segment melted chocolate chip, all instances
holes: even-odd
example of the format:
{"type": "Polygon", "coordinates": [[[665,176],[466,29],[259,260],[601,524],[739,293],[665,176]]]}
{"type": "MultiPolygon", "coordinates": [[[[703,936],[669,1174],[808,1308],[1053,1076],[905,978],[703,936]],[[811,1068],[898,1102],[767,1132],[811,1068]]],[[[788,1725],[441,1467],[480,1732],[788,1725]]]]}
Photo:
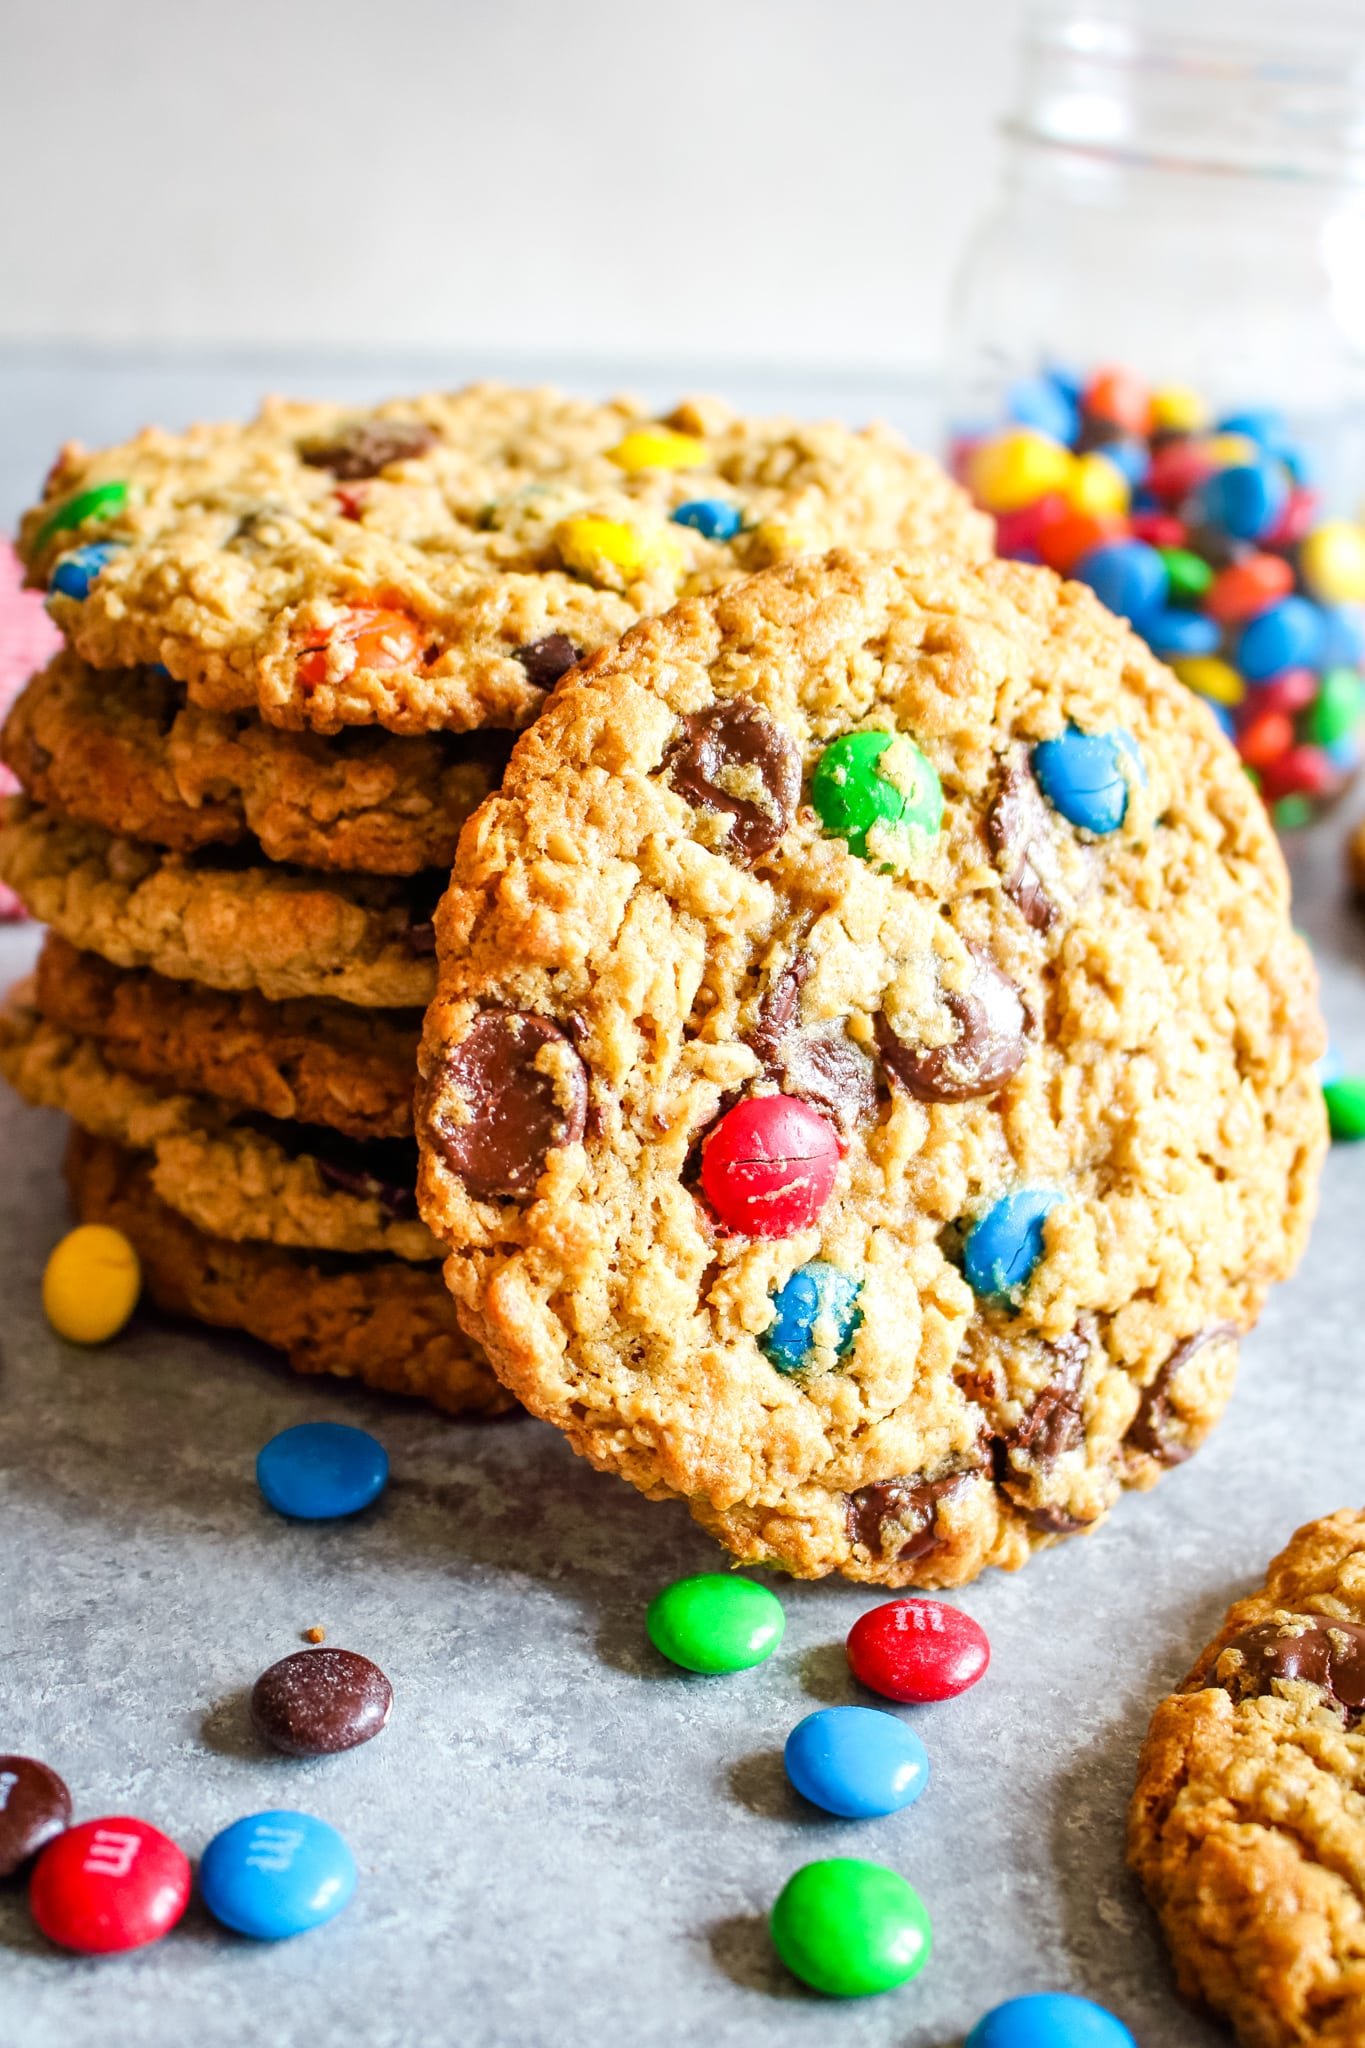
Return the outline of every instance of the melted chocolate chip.
{"type": "Polygon", "coordinates": [[[835,1019],[806,1031],[797,1027],[800,992],[814,965],[807,954],[798,951],[776,975],[762,999],[758,1019],[747,1041],[784,1093],[805,1099],[828,1113],[846,1135],[876,1111],[876,1077],[872,1060],[848,1037],[842,1023],[835,1019]]]}
{"type": "Polygon", "coordinates": [[[419,1161],[415,1141],[409,1138],[351,1138],[329,1127],[251,1115],[242,1119],[277,1143],[292,1158],[311,1158],[325,1182],[346,1192],[375,1201],[394,1219],[410,1219],[417,1215],[415,1188],[419,1161]]]}
{"type": "Polygon", "coordinates": [[[1235,1339],[1238,1333],[1234,1325],[1222,1323],[1207,1327],[1179,1344],[1159,1369],[1151,1382],[1141,1392],[1138,1410],[1127,1432],[1126,1441],[1132,1448],[1149,1455],[1168,1467],[1184,1462],[1192,1454],[1194,1446],[1182,1441],[1176,1432],[1181,1426],[1171,1406],[1171,1395],[1175,1381],[1197,1352],[1211,1342],[1235,1339]]]}
{"type": "Polygon", "coordinates": [[[564,633],[554,633],[515,649],[515,658],[520,662],[532,686],[548,691],[582,658],[582,653],[564,633]]]}
{"type": "Polygon", "coordinates": [[[1079,1445],[1083,1438],[1081,1382],[1090,1347],[1086,1338],[1075,1331],[1049,1347],[1058,1362],[1055,1372],[1015,1430],[1005,1439],[1007,1448],[1034,1469],[1052,1465],[1058,1458],[1079,1445]]]}
{"type": "Polygon", "coordinates": [[[436,950],[436,937],[434,920],[419,920],[408,927],[406,935],[408,943],[414,953],[420,956],[434,955],[436,950]]]}
{"type": "Polygon", "coordinates": [[[909,1475],[875,1483],[846,1496],[846,1516],[850,1543],[865,1548],[882,1562],[909,1562],[921,1559],[940,1544],[935,1522],[939,1504],[958,1497],[979,1476],[973,1471],[957,1471],[931,1481],[909,1475]]]}
{"type": "Polygon", "coordinates": [[[774,1060],[786,1035],[796,1024],[800,993],[812,970],[813,963],[806,953],[797,951],[772,980],[761,1001],[757,1023],[747,1039],[750,1047],[765,1064],[774,1060]]]}
{"type": "Polygon", "coordinates": [[[476,1199],[520,1198],[533,1193],[550,1152],[583,1138],[588,1106],[588,1072],[565,1032],[547,1018],[525,1012],[488,1010],[474,1018],[464,1041],[449,1050],[427,1094],[427,1123],[434,1144],[476,1199]],[[537,1063],[547,1047],[560,1048],[559,1057],[543,1069],[537,1063]]]}
{"type": "Polygon", "coordinates": [[[1241,1660],[1216,1682],[1238,1699],[1270,1695],[1277,1681],[1306,1681],[1324,1690],[1332,1704],[1344,1710],[1350,1725],[1365,1708],[1365,1626],[1328,1617],[1307,1616],[1263,1623],[1233,1638],[1218,1658],[1219,1671],[1231,1651],[1241,1660]]]}
{"type": "Polygon", "coordinates": [[[374,419],[358,421],[329,444],[300,448],[300,458],[310,466],[329,470],[340,483],[355,482],[375,477],[391,464],[416,458],[428,452],[438,438],[435,430],[424,422],[374,419]]]}
{"type": "Polygon", "coordinates": [[[336,1160],[314,1155],[321,1177],[330,1184],[345,1192],[375,1201],[395,1220],[414,1218],[417,1213],[415,1187],[411,1184],[404,1185],[383,1178],[371,1171],[336,1160]]]}
{"type": "Polygon", "coordinates": [[[1008,767],[986,820],[987,843],[1004,873],[1004,890],[1033,929],[1046,932],[1059,916],[1034,861],[1035,850],[1047,844],[1051,830],[1046,807],[1031,772],[1021,762],[1008,767]]]}
{"type": "Polygon", "coordinates": [[[943,991],[942,1001],[958,1028],[956,1038],[942,1046],[911,1046],[898,1036],[884,1016],[878,1015],[875,1026],[878,1048],[889,1075],[917,1100],[954,1103],[991,1093],[1019,1069],[1027,1054],[1028,1016],[1018,990],[985,955],[973,949],[975,969],[971,986],[965,993],[943,991]]]}
{"type": "Polygon", "coordinates": [[[792,821],[801,792],[801,760],[795,741],[752,702],[739,696],[682,718],[682,735],[669,750],[665,763],[672,786],[694,806],[732,819],[725,851],[747,866],[777,845],[792,821]]]}
{"type": "Polygon", "coordinates": [[[1066,1535],[1076,1533],[1090,1525],[1087,1519],[1077,1517],[1063,1509],[1044,1505],[1040,1506],[1022,1506],[1019,1510],[1030,1525],[1041,1534],[1066,1535]]]}

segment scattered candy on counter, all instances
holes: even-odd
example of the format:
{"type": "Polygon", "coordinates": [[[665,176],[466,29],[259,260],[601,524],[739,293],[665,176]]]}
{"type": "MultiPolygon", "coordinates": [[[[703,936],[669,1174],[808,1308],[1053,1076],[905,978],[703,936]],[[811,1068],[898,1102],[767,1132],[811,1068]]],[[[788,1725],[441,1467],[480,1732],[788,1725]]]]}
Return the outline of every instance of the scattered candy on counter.
{"type": "Polygon", "coordinates": [[[1323,1094],[1327,1110],[1331,1138],[1339,1142],[1350,1142],[1365,1138],[1365,1078],[1342,1076],[1323,1083],[1323,1094]]]}
{"type": "Polygon", "coordinates": [[[42,1305],[52,1329],[66,1340],[92,1346],[110,1340],[122,1330],[135,1310],[141,1289],[141,1267],[133,1246],[116,1228],[101,1224],[84,1224],[65,1234],[48,1257],[42,1280],[42,1305]]]}
{"type": "Polygon", "coordinates": [[[1299,826],[1345,787],[1361,761],[1365,725],[1365,525],[1321,518],[1306,456],[1273,409],[1251,409],[1215,421],[1198,394],[1177,388],[1151,389],[1126,368],[1106,368],[1083,383],[1054,372],[1023,379],[1010,391],[1004,424],[956,444],[954,466],[982,505],[997,517],[999,551],[1016,559],[1040,561],[1091,586],[1110,609],[1123,615],[1209,706],[1237,747],[1282,829],[1299,826]]]}
{"type": "Polygon", "coordinates": [[[274,1809],[240,1819],[215,1836],[205,1849],[200,1868],[200,1891],[209,1913],[235,1932],[267,1942],[288,1938],[324,1925],[342,1911],[354,1894],[358,1877],[354,1857],[342,1836],[329,1824],[307,1813],[274,1809]]]}
{"type": "Polygon", "coordinates": [[[900,1720],[885,1712],[855,1705],[820,1709],[799,1722],[787,1738],[783,1755],[788,1778],[799,1794],[827,1812],[849,1819],[888,1816],[918,1801],[929,1781],[929,1761],[920,1738],[900,1720]]]}
{"type": "Polygon", "coordinates": [[[964,2048],[1138,2048],[1132,2034],[1114,2015],[1089,2000],[1064,1993],[1038,1993],[1011,1999],[984,2015],[969,2035],[964,2048]]]}
{"type": "Polygon", "coordinates": [[[327,1422],[299,1424],[283,1431],[264,1446],[256,1460],[256,1478],[267,1503],[285,1517],[302,1520],[332,1519],[352,1515],[370,1506],[383,1493],[389,1478],[389,1459],[382,1445],[369,1433],[351,1426],[327,1422]]]}
{"type": "Polygon", "coordinates": [[[954,1698],[982,1679],[990,1662],[990,1643],[981,1625],[961,1610],[933,1599],[903,1597],[869,1610],[854,1624],[847,1639],[847,1657],[854,1677],[871,1690],[901,1703],[922,1704],[954,1698]]]}
{"type": "Polygon", "coordinates": [[[833,1189],[841,1150],[833,1124],[803,1099],[777,1094],[743,1099],[718,1120],[702,1144],[700,1177],[702,1190],[720,1222],[728,1229],[758,1238],[784,1238],[809,1225],[825,1206],[833,1189]]]}
{"type": "Polygon", "coordinates": [[[378,1666],[359,1654],[339,1649],[311,1649],[292,1654],[271,1666],[257,1679],[250,1697],[250,1716],[256,1731],[276,1749],[297,1756],[321,1756],[349,1750],[373,1739],[387,1726],[394,1698],[389,1680],[378,1666]]]}
{"type": "Polygon", "coordinates": [[[129,1816],[113,1816],[82,1823],[56,1836],[40,1854],[30,1881],[30,1909],[41,1932],[58,1945],[86,1954],[109,1954],[141,1947],[166,1935],[183,1916],[191,1892],[191,1865],[179,1846],[149,1823],[129,1816]]]}
{"type": "Polygon", "coordinates": [[[68,1787],[54,1771],[36,1759],[15,1755],[0,1755],[0,1879],[10,1877],[71,1823],[72,1803],[68,1787]]]}
{"type": "Polygon", "coordinates": [[[748,1669],[768,1659],[780,1645],[785,1629],[785,1612],[775,1594],[755,1582],[726,1573],[709,1573],[686,1577],[664,1588],[651,1602],[646,1615],[646,1630],[657,1651],[690,1672],[712,1675],[748,1669]]]}
{"type": "Polygon", "coordinates": [[[914,1979],[929,1958],[932,1937],[929,1917],[921,1898],[903,1877],[882,1865],[860,1859],[834,1858],[804,1864],[787,1882],[772,1908],[770,1933],[780,1959],[793,1974],[818,1991],[837,1997],[858,1997],[888,1990],[914,1979]]]}

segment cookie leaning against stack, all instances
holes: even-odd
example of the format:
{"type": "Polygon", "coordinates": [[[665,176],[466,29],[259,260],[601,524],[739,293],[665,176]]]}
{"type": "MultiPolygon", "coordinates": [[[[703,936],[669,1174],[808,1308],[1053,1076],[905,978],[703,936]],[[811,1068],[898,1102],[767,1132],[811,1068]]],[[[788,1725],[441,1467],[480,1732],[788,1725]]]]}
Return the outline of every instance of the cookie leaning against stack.
{"type": "Polygon", "coordinates": [[[953,1585],[1102,1518],[1123,1485],[1145,1486],[1198,1445],[1229,1397],[1239,1337],[1304,1243],[1326,1129],[1312,1066],[1323,1042],[1307,950],[1290,928],[1286,871],[1259,803],[1209,714],[1091,594],[1041,569],[839,554],[770,571],[641,626],[565,681],[465,834],[437,923],[440,987],[423,1031],[419,1199],[463,1319],[511,1390],[593,1461],[655,1495],[676,1495],[742,1559],[895,1584],[953,1585]]]}
{"type": "Polygon", "coordinates": [[[513,736],[567,667],[650,609],[831,536],[932,541],[984,553],[991,530],[942,473],[886,432],[746,422],[714,404],[692,403],[660,423],[631,408],[488,386],[355,412],[273,403],[252,424],[145,433],[119,449],[63,452],[21,534],[22,555],[68,642],[10,713],[2,751],[26,790],[0,825],[0,871],[51,930],[32,992],[10,1006],[0,1064],[29,1100],[66,1110],[79,1126],[68,1168],[79,1212],[118,1223],[139,1247],[154,1295],[175,1309],[252,1330],[310,1370],[336,1370],[475,1410],[512,1405],[459,1328],[435,1266],[439,1248],[415,1214],[411,1094],[420,1009],[434,989],[431,919],[463,821],[497,783],[513,736]]]}

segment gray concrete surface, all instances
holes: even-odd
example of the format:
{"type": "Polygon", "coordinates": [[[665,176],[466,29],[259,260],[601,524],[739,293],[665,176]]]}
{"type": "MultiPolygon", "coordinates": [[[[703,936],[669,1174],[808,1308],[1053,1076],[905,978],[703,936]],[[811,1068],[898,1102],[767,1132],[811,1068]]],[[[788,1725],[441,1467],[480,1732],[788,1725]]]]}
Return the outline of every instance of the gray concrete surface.
{"type": "MultiPolygon", "coordinates": [[[[465,1427],[398,1403],[292,1378],[259,1349],[140,1317],[112,1347],[83,1353],[52,1337],[38,1307],[42,1261],[64,1226],[58,1119],[1,1102],[0,1135],[0,1747],[42,1755],[70,1781],[79,1817],[133,1810],[197,1852],[229,1820],[267,1805],[311,1808],[346,1833],[362,1870],[355,1903],[331,1928],[272,1949],[218,1932],[197,1906],[170,1940],[137,1955],[91,1963],[56,1954],[31,1929],[21,1892],[0,1887],[0,2048],[359,2048],[592,2048],[704,2042],[711,2048],[948,2048],[991,2002],[1029,1988],[1072,1987],[1112,2005],[1146,2048],[1210,2048],[1227,2037],[1178,2003],[1151,1922],[1122,1865],[1122,1827],[1137,1746],[1153,1704],[1294,1525],[1361,1496],[1362,1148],[1333,1153],[1310,1255],[1250,1343],[1230,1415],[1203,1454],[1097,1531],[960,1595],[994,1642],[989,1678],[961,1701],[917,1715],[934,1773],[924,1801],[905,1815],[861,1825],[817,1818],[786,1789],[779,1756],[789,1726],[816,1705],[854,1698],[840,1643],[870,1595],[843,1584],[784,1587],[789,1634],[768,1666],[731,1680],[691,1680],[664,1667],[643,1638],[643,1606],[662,1581],[719,1560],[680,1508],[652,1506],[576,1462],[553,1432],[527,1421],[465,1427]],[[935,1954],[918,1983],[888,1997],[837,2008],[801,1991],[772,1960],[763,1915],[792,1868],[831,1852],[889,1861],[921,1889],[934,1920],[935,1954]],[[247,1728],[243,1691],[312,1624],[384,1665],[398,1696],[390,1729],[354,1755],[308,1764],[264,1754],[247,1728]],[[375,1511],[349,1525],[306,1527],[272,1518],[253,1487],[253,1453],[279,1427],[324,1416],[375,1429],[393,1456],[393,1487],[375,1511]]],[[[142,415],[241,404],[240,383],[184,368],[104,379],[23,365],[0,371],[9,445],[0,483],[7,518],[58,430],[116,433],[142,415]]],[[[1349,1063],[1365,1069],[1365,932],[1342,895],[1339,817],[1301,845],[1299,915],[1319,954],[1333,1038],[1349,1063]]],[[[0,985],[25,964],[32,934],[0,933],[0,985]]]]}

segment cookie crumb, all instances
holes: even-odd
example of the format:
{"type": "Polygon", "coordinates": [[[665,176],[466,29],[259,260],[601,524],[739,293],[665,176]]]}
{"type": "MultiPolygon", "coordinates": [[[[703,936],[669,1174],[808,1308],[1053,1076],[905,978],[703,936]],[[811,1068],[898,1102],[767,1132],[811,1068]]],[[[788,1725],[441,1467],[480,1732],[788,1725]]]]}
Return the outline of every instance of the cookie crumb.
{"type": "Polygon", "coordinates": [[[326,1639],[326,1632],[323,1627],[315,1625],[302,1632],[302,1640],[314,1645],[323,1643],[326,1639]]]}

